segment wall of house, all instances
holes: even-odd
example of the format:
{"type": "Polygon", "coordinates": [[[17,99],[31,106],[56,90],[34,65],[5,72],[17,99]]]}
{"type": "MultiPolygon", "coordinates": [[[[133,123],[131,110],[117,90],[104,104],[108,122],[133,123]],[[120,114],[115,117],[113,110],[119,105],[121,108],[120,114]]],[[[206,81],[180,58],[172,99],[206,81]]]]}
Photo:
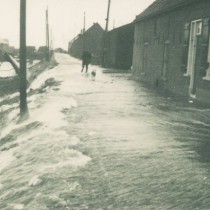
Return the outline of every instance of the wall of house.
{"type": "MultiPolygon", "coordinates": [[[[188,52],[184,50],[186,42],[185,33],[186,32],[185,28],[187,24],[190,26],[191,21],[200,19],[204,20],[210,18],[210,1],[206,0],[201,0],[184,7],[177,8],[172,11],[139,21],[135,23],[133,60],[133,75],[141,80],[156,86],[167,89],[175,93],[182,94],[188,96],[189,90],[190,76],[183,72],[183,61],[186,65],[186,60],[188,52]]],[[[202,33],[198,41],[198,48],[196,58],[196,74],[195,72],[196,97],[200,100],[210,101],[210,81],[204,79],[199,73],[203,60],[203,42],[204,36],[202,33]]]]}
{"type": "Polygon", "coordinates": [[[108,32],[105,37],[105,41],[104,56],[104,65],[110,67],[115,67],[116,65],[116,61],[117,47],[117,43],[116,45],[118,35],[118,31],[117,30],[113,30],[109,32],[108,32]]]}
{"type": "Polygon", "coordinates": [[[69,54],[77,58],[81,58],[81,57],[83,50],[87,50],[91,52],[92,56],[92,63],[97,64],[101,64],[102,54],[103,35],[104,31],[100,26],[99,24],[95,23],[92,27],[87,30],[84,34],[80,34],[71,44],[69,48],[69,54]]]}
{"type": "Polygon", "coordinates": [[[105,64],[106,66],[115,68],[120,69],[124,69],[128,70],[132,65],[133,48],[134,32],[134,25],[135,24],[131,23],[112,30],[107,33],[105,41],[105,64]]]}

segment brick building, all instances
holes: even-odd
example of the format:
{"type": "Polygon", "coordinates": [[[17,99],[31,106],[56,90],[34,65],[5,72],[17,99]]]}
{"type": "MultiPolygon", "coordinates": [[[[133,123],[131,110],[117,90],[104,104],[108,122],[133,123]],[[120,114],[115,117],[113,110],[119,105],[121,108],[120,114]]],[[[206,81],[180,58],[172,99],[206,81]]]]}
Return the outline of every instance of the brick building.
{"type": "Polygon", "coordinates": [[[112,30],[108,32],[106,36],[105,47],[105,66],[111,67],[119,69],[129,69],[132,65],[133,46],[134,34],[134,23],[129,23],[131,24],[128,24],[112,30]]]}
{"type": "Polygon", "coordinates": [[[82,52],[85,50],[87,50],[91,52],[92,56],[92,62],[96,64],[101,64],[102,57],[103,37],[104,31],[101,26],[97,23],[95,23],[84,33],[80,34],[76,37],[70,42],[69,43],[68,51],[70,55],[77,58],[81,58],[82,52]]]}
{"type": "Polygon", "coordinates": [[[210,60],[210,38],[209,36],[210,0],[157,0],[144,11],[136,17],[135,24],[134,40],[133,61],[133,75],[141,80],[168,90],[172,92],[195,98],[201,101],[210,102],[210,68],[209,64],[210,60]]]}

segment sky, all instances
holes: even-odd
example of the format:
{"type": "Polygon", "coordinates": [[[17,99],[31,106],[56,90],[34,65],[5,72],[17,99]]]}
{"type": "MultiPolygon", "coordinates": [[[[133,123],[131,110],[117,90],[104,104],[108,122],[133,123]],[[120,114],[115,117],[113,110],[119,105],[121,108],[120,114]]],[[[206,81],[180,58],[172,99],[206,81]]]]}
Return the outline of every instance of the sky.
{"type": "MultiPolygon", "coordinates": [[[[38,47],[46,44],[46,25],[45,16],[46,8],[48,8],[49,16],[49,23],[50,39],[54,48],[61,47],[67,49],[69,41],[79,34],[84,25],[84,12],[85,14],[85,28],[87,29],[92,26],[95,22],[99,23],[105,29],[105,21],[107,13],[108,0],[26,0],[27,12],[27,46],[34,46],[38,47]]],[[[19,29],[20,7],[20,0],[0,0],[0,38],[8,39],[11,46],[19,47],[19,29]]],[[[140,13],[151,4],[155,0],[111,0],[109,22],[109,30],[132,22],[135,18],[140,13]]]]}

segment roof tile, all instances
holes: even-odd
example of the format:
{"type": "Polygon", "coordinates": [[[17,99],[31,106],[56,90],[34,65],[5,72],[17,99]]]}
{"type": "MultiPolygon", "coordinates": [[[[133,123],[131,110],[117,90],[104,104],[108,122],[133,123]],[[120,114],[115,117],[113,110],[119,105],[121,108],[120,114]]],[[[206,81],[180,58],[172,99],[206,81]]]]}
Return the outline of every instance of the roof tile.
{"type": "Polygon", "coordinates": [[[141,13],[138,15],[137,15],[136,19],[137,21],[143,19],[147,18],[148,17],[153,16],[157,14],[171,10],[177,7],[192,3],[193,2],[197,0],[157,0],[154,2],[141,13]]]}

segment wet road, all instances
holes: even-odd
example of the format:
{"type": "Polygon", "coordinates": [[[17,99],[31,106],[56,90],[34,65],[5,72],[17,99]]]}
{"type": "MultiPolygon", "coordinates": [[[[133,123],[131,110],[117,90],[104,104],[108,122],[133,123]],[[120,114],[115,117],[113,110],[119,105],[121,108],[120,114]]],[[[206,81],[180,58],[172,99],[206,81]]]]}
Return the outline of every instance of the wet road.
{"type": "Polygon", "coordinates": [[[29,95],[30,119],[20,126],[15,123],[18,112],[17,104],[1,107],[1,112],[9,112],[7,125],[1,130],[0,155],[1,164],[0,169],[0,209],[17,209],[40,210],[44,209],[103,210],[109,209],[114,210],[169,209],[210,209],[210,113],[210,109],[197,107],[193,104],[174,100],[159,95],[155,92],[132,80],[129,74],[103,74],[100,67],[90,67],[97,70],[96,81],[80,73],[80,61],[58,53],[56,57],[60,64],[55,68],[45,72],[30,86],[33,90],[29,95]]]}

